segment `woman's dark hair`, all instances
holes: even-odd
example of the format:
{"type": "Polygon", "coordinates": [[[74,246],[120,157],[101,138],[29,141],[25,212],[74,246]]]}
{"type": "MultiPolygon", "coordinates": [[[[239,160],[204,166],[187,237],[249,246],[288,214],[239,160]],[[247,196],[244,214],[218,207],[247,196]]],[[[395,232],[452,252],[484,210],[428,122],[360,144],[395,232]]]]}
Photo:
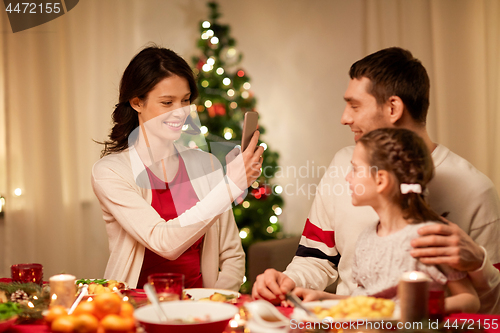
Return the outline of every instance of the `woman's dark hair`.
{"type": "Polygon", "coordinates": [[[425,123],[429,106],[430,81],[426,70],[419,60],[414,57],[409,51],[396,47],[391,47],[379,51],[369,55],[353,64],[350,69],[349,74],[351,79],[361,79],[365,77],[369,79],[371,83],[368,93],[372,94],[376,99],[378,105],[382,105],[392,96],[396,96],[400,97],[409,113],[414,120],[419,123],[425,123]]]}
{"type": "MultiPolygon", "coordinates": [[[[113,127],[109,135],[109,140],[101,143],[105,145],[100,157],[113,153],[119,152],[129,147],[129,135],[139,126],[138,113],[132,107],[129,102],[133,98],[138,97],[142,100],[146,99],[148,94],[161,80],[175,75],[183,78],[187,80],[191,92],[190,99],[191,104],[198,96],[198,91],[195,79],[192,71],[188,63],[173,51],[168,49],[156,46],[151,46],[144,49],[133,58],[125,70],[121,79],[120,84],[119,102],[115,106],[112,116],[113,122],[113,127]]],[[[197,133],[200,131],[190,117],[185,122],[193,128],[192,132],[197,133]]]]}
{"type": "Polygon", "coordinates": [[[395,175],[398,183],[398,194],[396,199],[402,208],[405,219],[413,219],[412,223],[417,223],[427,221],[438,221],[442,222],[441,217],[429,207],[424,198],[426,186],[433,176],[434,170],[433,161],[427,147],[422,138],[415,133],[407,129],[387,128],[372,131],[361,137],[357,142],[363,145],[367,152],[369,165],[376,167],[374,171],[379,170],[385,170],[395,175]],[[420,184],[423,193],[412,193],[403,194],[399,191],[401,183],[408,184],[420,184]]]}

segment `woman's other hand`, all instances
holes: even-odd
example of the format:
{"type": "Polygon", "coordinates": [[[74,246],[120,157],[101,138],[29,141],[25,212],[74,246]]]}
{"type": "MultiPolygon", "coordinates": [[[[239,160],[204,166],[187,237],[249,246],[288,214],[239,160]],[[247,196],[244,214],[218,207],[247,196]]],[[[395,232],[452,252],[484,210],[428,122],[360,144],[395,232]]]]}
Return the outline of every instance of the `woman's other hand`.
{"type": "Polygon", "coordinates": [[[261,146],[257,146],[260,133],[259,131],[255,131],[249,144],[245,151],[241,152],[239,148],[235,148],[226,155],[227,175],[240,189],[244,190],[247,188],[260,176],[263,158],[261,157],[265,149],[261,146]]]}

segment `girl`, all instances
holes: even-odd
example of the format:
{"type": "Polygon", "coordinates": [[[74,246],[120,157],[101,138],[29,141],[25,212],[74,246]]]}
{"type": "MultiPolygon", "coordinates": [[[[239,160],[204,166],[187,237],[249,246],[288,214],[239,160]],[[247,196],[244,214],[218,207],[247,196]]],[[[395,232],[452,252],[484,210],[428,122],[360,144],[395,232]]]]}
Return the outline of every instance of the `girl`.
{"type": "Polygon", "coordinates": [[[190,105],[196,98],[198,94],[194,77],[189,65],[173,51],[158,47],[148,47],[134,57],[126,69],[121,80],[119,101],[113,113],[114,126],[104,147],[103,156],[94,166],[92,172],[92,183],[94,191],[101,204],[109,240],[110,255],[104,277],[127,282],[132,287],[142,287],[151,273],[181,273],[185,275],[185,287],[211,287],[238,290],[244,278],[245,258],[231,208],[231,202],[245,191],[260,174],[263,147],[256,148],[259,133],[255,133],[248,148],[241,155],[234,150],[228,154],[227,175],[224,176],[221,165],[215,157],[199,150],[186,148],[176,142],[186,128],[193,132],[199,132],[190,115],[190,105]]]}
{"type": "MultiPolygon", "coordinates": [[[[417,231],[422,225],[436,223],[445,223],[438,214],[431,210],[424,198],[427,183],[432,179],[434,166],[432,160],[424,141],[415,133],[406,129],[386,128],[372,131],[359,139],[355,147],[352,159],[352,171],[346,178],[352,192],[352,205],[357,206],[370,205],[379,216],[379,221],[363,231],[358,238],[353,266],[353,277],[358,286],[352,295],[368,295],[396,299],[397,287],[401,273],[415,270],[427,273],[434,281],[448,288],[450,296],[445,299],[445,312],[476,312],[479,308],[479,299],[466,274],[455,270],[447,266],[432,266],[424,265],[410,255],[411,248],[410,241],[419,236],[417,231]]],[[[308,301],[329,298],[337,299],[346,297],[313,290],[297,288],[294,292],[308,301]]]]}

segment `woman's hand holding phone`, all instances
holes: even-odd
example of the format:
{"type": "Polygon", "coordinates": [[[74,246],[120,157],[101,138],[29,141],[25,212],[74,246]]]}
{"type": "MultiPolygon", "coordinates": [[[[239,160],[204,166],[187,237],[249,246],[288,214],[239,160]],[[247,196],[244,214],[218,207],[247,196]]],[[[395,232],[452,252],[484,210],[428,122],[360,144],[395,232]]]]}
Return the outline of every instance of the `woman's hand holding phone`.
{"type": "Polygon", "coordinates": [[[243,190],[247,188],[260,176],[263,158],[261,157],[265,149],[261,146],[257,146],[260,133],[259,131],[255,131],[247,148],[242,153],[239,148],[235,148],[226,155],[227,171],[227,175],[239,188],[243,190]]]}

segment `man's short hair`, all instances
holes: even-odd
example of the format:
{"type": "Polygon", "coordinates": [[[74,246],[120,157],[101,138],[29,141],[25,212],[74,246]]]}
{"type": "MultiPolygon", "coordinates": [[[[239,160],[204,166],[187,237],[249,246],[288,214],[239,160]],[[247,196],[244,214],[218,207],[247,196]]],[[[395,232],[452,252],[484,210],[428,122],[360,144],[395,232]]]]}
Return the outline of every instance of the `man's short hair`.
{"type": "Polygon", "coordinates": [[[351,79],[361,79],[365,77],[371,80],[371,86],[367,91],[376,98],[378,104],[382,105],[392,96],[396,96],[400,97],[411,116],[417,122],[425,123],[429,105],[429,99],[430,83],[428,75],[425,69],[419,60],[414,58],[410,51],[395,47],[384,49],[369,55],[353,64],[350,69],[349,74],[351,79]]]}

